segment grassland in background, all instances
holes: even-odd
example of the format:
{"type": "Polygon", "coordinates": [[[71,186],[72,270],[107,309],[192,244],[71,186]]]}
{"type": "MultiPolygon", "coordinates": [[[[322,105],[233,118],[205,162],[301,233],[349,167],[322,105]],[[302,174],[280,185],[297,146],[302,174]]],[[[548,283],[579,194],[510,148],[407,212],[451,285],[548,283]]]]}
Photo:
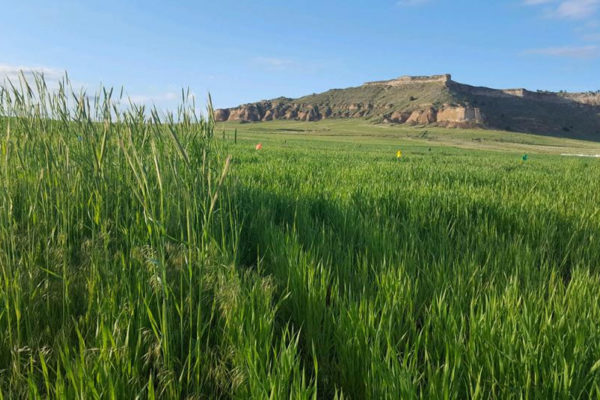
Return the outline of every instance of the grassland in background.
{"type": "Polygon", "coordinates": [[[218,124],[195,117],[191,108],[183,106],[171,120],[137,108],[125,111],[112,107],[107,94],[91,100],[81,97],[71,108],[65,96],[57,95],[41,110],[24,90],[3,93],[0,126],[0,395],[9,398],[451,398],[587,398],[600,396],[600,247],[597,242],[600,226],[600,159],[562,157],[557,153],[597,153],[597,144],[507,133],[377,126],[358,121],[331,121],[315,123],[218,124]],[[400,162],[394,157],[398,147],[404,151],[400,162]]]}
{"type": "Polygon", "coordinates": [[[375,124],[363,119],[332,119],[309,123],[294,121],[274,121],[258,123],[238,123],[234,122],[218,123],[216,127],[219,138],[225,130],[228,140],[234,140],[234,133],[237,129],[241,138],[256,140],[281,139],[281,143],[287,140],[327,143],[332,141],[334,149],[345,144],[360,144],[372,146],[385,145],[389,146],[452,147],[463,149],[490,150],[508,153],[574,154],[600,155],[600,143],[529,134],[478,129],[454,129],[434,127],[415,127],[399,124],[375,124]]]}

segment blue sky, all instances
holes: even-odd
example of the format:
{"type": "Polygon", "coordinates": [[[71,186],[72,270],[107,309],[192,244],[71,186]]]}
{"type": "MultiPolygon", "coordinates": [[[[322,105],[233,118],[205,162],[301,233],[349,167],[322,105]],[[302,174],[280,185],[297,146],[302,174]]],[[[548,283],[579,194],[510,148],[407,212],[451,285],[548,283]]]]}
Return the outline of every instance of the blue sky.
{"type": "Polygon", "coordinates": [[[175,106],[181,87],[189,87],[201,101],[210,90],[217,108],[284,95],[293,97],[338,87],[356,86],[368,80],[388,79],[399,76],[450,73],[459,82],[493,87],[583,91],[600,89],[600,0],[480,0],[276,1],[99,1],[54,1],[2,0],[2,22],[0,26],[0,76],[14,77],[16,70],[44,70],[48,79],[54,79],[66,70],[75,83],[92,89],[101,84],[125,88],[132,100],[167,108],[175,106]]]}

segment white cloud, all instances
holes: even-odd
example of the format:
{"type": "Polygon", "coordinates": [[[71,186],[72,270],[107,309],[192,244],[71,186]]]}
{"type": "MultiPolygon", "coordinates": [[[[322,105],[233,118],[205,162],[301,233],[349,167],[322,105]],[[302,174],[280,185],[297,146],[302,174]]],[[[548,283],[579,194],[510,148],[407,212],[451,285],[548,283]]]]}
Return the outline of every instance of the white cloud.
{"type": "Polygon", "coordinates": [[[429,2],[432,0],[398,0],[396,4],[400,6],[416,6],[424,4],[429,2]]]}
{"type": "Polygon", "coordinates": [[[325,61],[316,59],[306,60],[300,60],[284,57],[262,56],[258,56],[249,60],[249,64],[254,67],[269,71],[282,73],[300,72],[305,74],[310,73],[314,73],[328,67],[330,64],[330,60],[325,61]]]}
{"type": "Polygon", "coordinates": [[[154,95],[137,94],[129,95],[126,98],[130,101],[135,104],[151,104],[172,101],[176,100],[181,96],[178,93],[171,91],[166,92],[154,95]]]}
{"type": "MultiPolygon", "coordinates": [[[[597,32],[600,25],[598,13],[600,9],[600,0],[521,0],[522,4],[528,6],[535,6],[539,7],[547,18],[560,19],[565,20],[571,25],[573,30],[580,38],[583,42],[600,42],[600,36],[597,32]]],[[[600,56],[600,47],[593,45],[573,45],[561,47],[551,47],[531,50],[524,52],[527,54],[535,54],[559,57],[574,58],[595,58],[600,56]]]]}
{"type": "Polygon", "coordinates": [[[584,40],[594,42],[600,42],[600,33],[590,33],[588,34],[584,34],[583,37],[584,40]]]}
{"type": "Polygon", "coordinates": [[[285,58],[271,57],[256,57],[252,60],[254,64],[273,70],[283,70],[288,69],[297,65],[297,63],[290,59],[285,58]]]}
{"type": "Polygon", "coordinates": [[[31,80],[35,74],[42,74],[48,83],[52,81],[57,81],[65,76],[65,72],[57,69],[43,66],[30,66],[16,65],[0,64],[0,81],[10,80],[11,82],[16,83],[19,81],[21,74],[24,75],[27,80],[31,80]]]}
{"type": "Polygon", "coordinates": [[[592,18],[598,9],[600,5],[600,0],[567,0],[561,2],[555,12],[556,16],[561,18],[576,19],[581,19],[592,18]]]}
{"type": "Polygon", "coordinates": [[[556,57],[573,58],[595,58],[600,56],[600,47],[593,45],[587,46],[573,46],[555,47],[536,49],[532,49],[525,52],[527,54],[532,54],[550,56],[556,57]]]}
{"type": "Polygon", "coordinates": [[[529,6],[548,6],[545,11],[548,16],[556,18],[575,20],[590,19],[594,19],[598,10],[600,7],[600,0],[522,0],[522,4],[529,6]]]}

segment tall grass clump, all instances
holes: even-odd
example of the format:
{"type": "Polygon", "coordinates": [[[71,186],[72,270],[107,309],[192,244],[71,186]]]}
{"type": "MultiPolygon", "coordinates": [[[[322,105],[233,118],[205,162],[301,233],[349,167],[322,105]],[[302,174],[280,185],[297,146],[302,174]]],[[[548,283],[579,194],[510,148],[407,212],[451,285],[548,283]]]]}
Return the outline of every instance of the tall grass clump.
{"type": "Polygon", "coordinates": [[[206,118],[196,114],[194,103],[184,91],[179,109],[169,114],[131,104],[111,90],[101,89],[95,95],[73,90],[66,78],[50,90],[40,75],[33,80],[7,83],[0,93],[0,398],[183,398],[464,399],[583,399],[600,397],[600,191],[600,164],[592,160],[533,155],[526,161],[511,153],[458,150],[429,143],[404,146],[402,160],[396,160],[397,139],[387,138],[371,142],[352,136],[351,125],[328,121],[327,139],[299,133],[278,135],[276,125],[256,125],[216,136],[210,106],[206,118]]]}
{"type": "Polygon", "coordinates": [[[182,92],[182,103],[175,113],[165,114],[133,104],[111,90],[102,88],[94,95],[74,90],[66,77],[51,90],[41,76],[7,83],[0,91],[0,333],[0,398],[254,398],[313,397],[315,393],[314,375],[306,376],[298,352],[298,330],[275,321],[279,303],[271,278],[237,266],[239,231],[229,189],[230,160],[213,140],[214,125],[209,108],[208,117],[197,116],[193,102],[182,92]]]}

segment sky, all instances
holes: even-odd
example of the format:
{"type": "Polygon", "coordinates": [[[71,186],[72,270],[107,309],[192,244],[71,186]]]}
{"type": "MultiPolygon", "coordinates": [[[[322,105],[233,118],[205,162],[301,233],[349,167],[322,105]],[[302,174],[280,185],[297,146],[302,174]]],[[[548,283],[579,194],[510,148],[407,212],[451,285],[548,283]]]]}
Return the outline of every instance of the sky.
{"type": "Polygon", "coordinates": [[[168,109],[177,106],[182,88],[189,88],[200,101],[204,101],[210,91],[215,107],[225,107],[282,96],[293,97],[407,75],[425,75],[451,73],[455,81],[488,87],[581,91],[600,89],[600,0],[458,0],[232,1],[160,1],[90,0],[84,1],[0,0],[2,19],[0,26],[0,81],[7,77],[14,79],[18,70],[44,72],[47,80],[57,80],[66,70],[73,82],[93,92],[99,85],[123,88],[132,101],[168,109]]]}

